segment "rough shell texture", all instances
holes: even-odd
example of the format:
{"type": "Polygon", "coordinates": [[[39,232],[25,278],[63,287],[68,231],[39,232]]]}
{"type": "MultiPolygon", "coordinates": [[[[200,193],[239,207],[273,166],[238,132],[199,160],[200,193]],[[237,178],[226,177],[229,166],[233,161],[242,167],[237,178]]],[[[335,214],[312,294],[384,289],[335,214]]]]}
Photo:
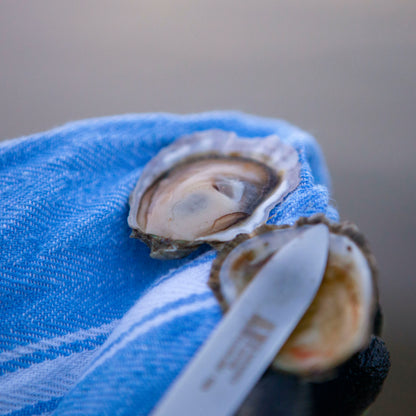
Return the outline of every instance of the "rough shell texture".
{"type": "MultiPolygon", "coordinates": [[[[207,242],[214,246],[218,246],[235,238],[238,234],[251,232],[257,227],[266,222],[271,209],[300,183],[300,166],[297,152],[290,146],[281,142],[277,136],[270,136],[263,138],[239,138],[234,133],[217,130],[208,130],[178,139],[174,143],[160,151],[146,166],[130,197],[130,209],[128,222],[133,231],[132,236],[143,240],[151,249],[151,256],[157,258],[171,258],[182,257],[203,243],[207,242]],[[215,159],[252,163],[258,165],[259,169],[272,172],[276,179],[271,181],[272,185],[262,187],[266,190],[262,198],[258,197],[254,205],[241,214],[238,209],[231,210],[231,221],[222,227],[215,227],[195,233],[195,237],[178,238],[173,234],[149,232],[146,228],[149,212],[148,208],[152,203],[151,199],[163,186],[169,176],[177,175],[177,168],[203,160],[215,163],[215,159]]],[[[166,204],[153,204],[163,213],[153,223],[161,229],[173,222],[175,216],[166,211],[166,204]]],[[[236,199],[244,199],[244,188],[240,189],[239,180],[231,181],[231,185],[237,184],[232,191],[236,199]]],[[[187,224],[192,222],[191,217],[187,218],[183,214],[183,226],[175,227],[185,231],[187,224]]],[[[230,215],[219,213],[214,225],[218,225],[218,220],[229,219],[230,215]]],[[[178,199],[178,203],[174,205],[175,209],[184,200],[176,196],[170,197],[165,200],[178,199]]],[[[204,222],[195,217],[194,223],[198,226],[204,222]]],[[[209,217],[215,217],[215,213],[209,208],[209,217]]],[[[193,175],[187,175],[191,182],[193,175]]],[[[192,215],[196,211],[192,206],[192,215]]],[[[171,192],[174,196],[175,187],[171,192]]],[[[183,177],[180,184],[184,182],[183,177]]]]}
{"type": "Polygon", "coordinates": [[[249,235],[241,235],[226,246],[218,256],[213,265],[209,283],[224,310],[236,299],[250,281],[274,252],[305,228],[318,223],[325,223],[331,231],[331,240],[327,268],[323,282],[312,304],[285,345],[272,364],[277,369],[288,371],[297,374],[320,376],[327,374],[353,354],[366,346],[374,329],[376,310],[378,296],[376,286],[376,271],[375,262],[362,235],[355,226],[349,223],[335,224],[320,215],[299,220],[295,227],[265,225],[249,235]],[[276,247],[276,241],[281,245],[276,247]],[[354,262],[359,262],[355,268],[354,262]],[[343,324],[339,325],[340,319],[343,324]]]}

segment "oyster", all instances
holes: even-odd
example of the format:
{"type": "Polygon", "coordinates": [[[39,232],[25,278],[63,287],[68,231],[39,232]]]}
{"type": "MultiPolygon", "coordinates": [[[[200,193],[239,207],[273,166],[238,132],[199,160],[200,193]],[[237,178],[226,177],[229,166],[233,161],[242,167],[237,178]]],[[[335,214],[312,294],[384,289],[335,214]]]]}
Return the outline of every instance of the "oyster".
{"type": "Polygon", "coordinates": [[[158,153],[146,166],[130,197],[130,211],[128,219],[129,226],[133,229],[132,236],[143,240],[151,249],[151,256],[155,258],[173,258],[182,257],[203,243],[207,242],[214,246],[231,240],[241,233],[249,233],[266,221],[272,208],[297,186],[300,180],[300,166],[297,152],[292,147],[281,142],[277,136],[270,136],[263,138],[239,138],[234,133],[217,130],[209,130],[181,138],[158,153]]]}
{"type": "Polygon", "coordinates": [[[274,369],[304,376],[323,376],[344,362],[354,354],[368,345],[375,323],[375,315],[378,297],[376,288],[374,259],[368,250],[363,238],[355,226],[347,223],[341,224],[332,224],[323,217],[319,216],[300,220],[295,227],[282,227],[265,225],[250,235],[239,236],[236,240],[228,244],[214,261],[209,283],[224,309],[235,300],[270,257],[288,242],[316,223],[324,223],[330,228],[330,241],[327,265],[322,283],[311,305],[289,338],[272,363],[274,369]]]}

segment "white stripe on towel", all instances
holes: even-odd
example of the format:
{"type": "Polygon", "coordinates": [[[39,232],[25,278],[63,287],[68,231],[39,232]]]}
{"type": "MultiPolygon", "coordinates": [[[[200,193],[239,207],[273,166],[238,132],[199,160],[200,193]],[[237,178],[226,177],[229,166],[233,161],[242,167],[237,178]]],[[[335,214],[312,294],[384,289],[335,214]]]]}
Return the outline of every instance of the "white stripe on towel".
{"type": "Polygon", "coordinates": [[[146,316],[160,308],[173,302],[182,300],[194,295],[200,295],[211,292],[207,284],[208,279],[211,267],[211,261],[206,261],[179,271],[175,271],[164,276],[144,295],[139,299],[131,309],[127,312],[102,346],[103,351],[111,344],[116,341],[135,324],[139,322],[146,316]]]}
{"type": "Polygon", "coordinates": [[[85,339],[94,338],[101,335],[110,333],[114,327],[118,324],[119,320],[114,320],[113,322],[101,325],[102,326],[81,330],[61,336],[48,339],[43,339],[39,342],[17,347],[13,350],[0,353],[0,364],[17,359],[24,355],[59,347],[65,344],[69,344],[78,341],[84,341],[85,339]]]}
{"type": "Polygon", "coordinates": [[[67,393],[74,385],[93,357],[97,350],[88,350],[65,357],[59,357],[53,360],[48,360],[25,369],[18,370],[14,372],[3,375],[0,379],[0,415],[4,415],[10,412],[19,410],[27,406],[35,405],[41,401],[47,401],[53,398],[61,397],[67,393]]]}
{"type": "Polygon", "coordinates": [[[159,315],[137,327],[130,333],[116,343],[97,360],[88,370],[83,376],[82,379],[113,356],[119,351],[136,338],[155,328],[175,319],[204,309],[208,309],[214,307],[219,307],[217,301],[213,298],[211,298],[206,300],[189,304],[183,305],[175,309],[167,311],[165,314],[159,315]]]}

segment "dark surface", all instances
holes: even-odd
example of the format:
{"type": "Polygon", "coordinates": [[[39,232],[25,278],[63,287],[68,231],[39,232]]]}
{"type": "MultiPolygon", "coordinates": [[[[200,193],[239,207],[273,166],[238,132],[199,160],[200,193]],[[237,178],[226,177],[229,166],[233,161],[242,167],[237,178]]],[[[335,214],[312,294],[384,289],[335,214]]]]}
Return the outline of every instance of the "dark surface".
{"type": "Polygon", "coordinates": [[[215,109],[237,109],[266,116],[285,118],[314,134],[322,146],[332,173],[334,196],[342,218],[354,221],[366,235],[378,260],[380,272],[380,292],[385,320],[383,336],[391,353],[392,367],[384,388],[369,415],[413,415],[416,404],[414,377],[416,371],[415,292],[416,177],[414,165],[415,150],[416,66],[416,1],[368,1],[352,0],[347,2],[292,0],[249,0],[242,2],[227,0],[126,1],[112,2],[105,0],[58,2],[52,0],[32,2],[2,0],[0,6],[0,139],[10,138],[47,129],[70,120],[128,112],[166,111],[184,113],[215,109]]]}
{"type": "Polygon", "coordinates": [[[311,394],[310,389],[310,385],[301,382],[297,377],[281,373],[276,373],[269,369],[250,393],[238,411],[235,416],[312,416],[313,409],[310,398],[311,394]]]}
{"type": "Polygon", "coordinates": [[[330,379],[312,382],[308,382],[290,374],[277,373],[269,369],[251,392],[241,407],[236,416],[264,416],[268,415],[283,416],[360,416],[376,398],[379,393],[386,378],[390,367],[390,360],[388,351],[382,339],[374,336],[366,349],[356,354],[344,364],[336,370],[330,379]]]}
{"type": "Polygon", "coordinates": [[[315,383],[312,388],[313,414],[321,416],[350,416],[361,415],[366,408],[375,400],[380,391],[387,376],[390,366],[390,357],[383,340],[377,337],[373,337],[368,348],[352,357],[348,362],[339,369],[339,375],[334,379],[325,383],[315,383]]]}

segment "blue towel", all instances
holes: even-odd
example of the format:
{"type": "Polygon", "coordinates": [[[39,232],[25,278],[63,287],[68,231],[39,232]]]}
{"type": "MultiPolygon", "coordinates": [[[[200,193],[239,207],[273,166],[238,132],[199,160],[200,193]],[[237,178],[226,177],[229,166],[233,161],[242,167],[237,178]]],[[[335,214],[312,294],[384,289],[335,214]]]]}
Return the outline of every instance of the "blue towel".
{"type": "Polygon", "coordinates": [[[319,147],[309,134],[283,121],[261,118],[234,112],[212,112],[185,116],[162,114],[129,115],[95,119],[71,123],[47,132],[4,142],[0,146],[1,192],[0,235],[0,415],[80,415],[147,415],[221,319],[221,310],[206,284],[215,252],[204,247],[185,259],[164,261],[150,259],[148,249],[142,242],[129,238],[130,230],[127,224],[128,198],[146,163],[163,147],[185,134],[213,128],[233,131],[244,138],[274,134],[297,149],[302,166],[300,186],[272,211],[271,223],[292,224],[301,216],[323,213],[336,221],[339,215],[330,204],[328,173],[319,147]]]}

